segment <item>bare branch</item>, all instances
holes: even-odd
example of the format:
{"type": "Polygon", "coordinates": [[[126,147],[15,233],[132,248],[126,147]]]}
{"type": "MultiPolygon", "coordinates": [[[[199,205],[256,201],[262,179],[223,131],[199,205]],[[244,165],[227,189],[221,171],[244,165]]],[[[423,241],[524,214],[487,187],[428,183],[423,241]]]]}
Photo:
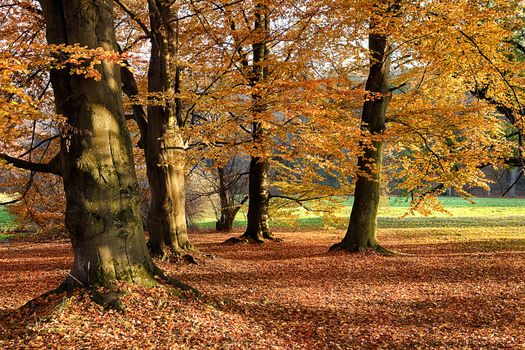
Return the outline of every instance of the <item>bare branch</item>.
{"type": "Polygon", "coordinates": [[[138,15],[131,10],[123,1],[119,0],[115,0],[115,1],[120,8],[141,28],[148,37],[151,37],[151,33],[149,29],[145,24],[138,16],[138,15]]]}
{"type": "Polygon", "coordinates": [[[27,170],[35,172],[48,173],[57,175],[61,176],[61,172],[58,163],[59,154],[56,155],[50,162],[46,163],[33,162],[10,156],[6,154],[0,154],[0,158],[10,164],[18,168],[27,170]]]}

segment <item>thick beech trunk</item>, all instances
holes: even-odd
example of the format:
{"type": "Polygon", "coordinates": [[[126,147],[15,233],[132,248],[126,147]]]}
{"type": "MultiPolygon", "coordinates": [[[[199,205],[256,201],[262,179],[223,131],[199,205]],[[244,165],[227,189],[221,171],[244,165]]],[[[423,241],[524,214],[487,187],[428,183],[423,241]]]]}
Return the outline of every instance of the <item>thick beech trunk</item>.
{"type": "MultiPolygon", "coordinates": [[[[153,284],[154,267],[145,244],[139,205],[139,195],[129,135],[123,115],[119,65],[104,61],[97,67],[102,75],[100,81],[70,74],[65,70],[51,70],[51,77],[58,112],[66,116],[68,127],[62,138],[60,156],[61,168],[66,196],[66,226],[70,234],[74,253],[73,266],[66,281],[67,285],[80,285],[84,287],[110,284],[117,279],[142,284],[153,284]]],[[[101,47],[107,50],[116,50],[116,42],[113,24],[112,1],[41,0],[49,44],[77,44],[91,48],[101,47]]]]}
{"type": "MultiPolygon", "coordinates": [[[[358,158],[358,172],[353,204],[348,228],[343,241],[335,245],[330,249],[344,249],[351,252],[357,252],[369,249],[386,251],[378,245],[376,238],[377,217],[380,195],[380,189],[382,158],[382,142],[379,138],[369,144],[361,143],[365,153],[358,158]]],[[[390,61],[386,36],[374,33],[373,24],[369,38],[369,48],[371,56],[370,70],[366,85],[367,96],[365,98],[362,115],[363,129],[373,136],[379,136],[385,129],[385,116],[388,103],[390,99],[389,80],[390,61]]]]}
{"type": "Polygon", "coordinates": [[[179,132],[184,123],[181,113],[181,101],[179,97],[169,97],[179,92],[180,83],[177,62],[177,26],[175,6],[172,1],[153,1],[148,1],[151,15],[150,20],[152,39],[152,46],[148,76],[148,89],[150,93],[158,93],[163,94],[167,101],[161,106],[148,106],[148,125],[145,148],[148,178],[151,190],[151,205],[148,221],[150,239],[147,244],[154,255],[164,256],[171,253],[179,255],[184,251],[193,249],[187,234],[187,229],[185,203],[185,144],[179,132]]]}
{"type": "MultiPolygon", "coordinates": [[[[149,122],[146,151],[147,171],[151,194],[151,205],[148,219],[149,237],[148,245],[153,255],[164,256],[170,253],[180,254],[184,251],[193,249],[188,237],[185,210],[185,178],[184,153],[175,151],[163,149],[163,145],[157,141],[162,133],[154,131],[155,126],[149,122]]],[[[148,113],[150,120],[153,113],[148,113]]]]}

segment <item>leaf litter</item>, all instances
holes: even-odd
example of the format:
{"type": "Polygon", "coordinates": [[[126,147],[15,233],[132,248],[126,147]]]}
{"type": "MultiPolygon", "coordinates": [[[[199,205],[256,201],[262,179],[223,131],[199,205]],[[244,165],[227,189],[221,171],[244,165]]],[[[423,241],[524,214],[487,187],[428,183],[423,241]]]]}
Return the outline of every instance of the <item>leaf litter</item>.
{"type": "Polygon", "coordinates": [[[424,237],[397,230],[381,230],[382,244],[401,253],[390,258],[371,253],[358,254],[328,253],[326,249],[340,238],[340,233],[333,231],[278,232],[284,243],[267,242],[259,245],[220,245],[229,235],[203,231],[194,233],[192,239],[202,253],[197,256],[198,265],[157,261],[158,265],[175,277],[201,291],[206,296],[181,298],[174,290],[166,286],[146,288],[122,284],[124,311],[106,310],[92,301],[88,293],[80,290],[34,298],[58,286],[65,277],[72,262],[71,250],[67,241],[45,242],[19,241],[0,244],[0,348],[39,349],[272,349],[442,348],[501,349],[525,348],[525,239],[521,237],[482,239],[473,234],[458,234],[447,228],[451,234],[445,241],[443,233],[430,232],[424,237]]]}

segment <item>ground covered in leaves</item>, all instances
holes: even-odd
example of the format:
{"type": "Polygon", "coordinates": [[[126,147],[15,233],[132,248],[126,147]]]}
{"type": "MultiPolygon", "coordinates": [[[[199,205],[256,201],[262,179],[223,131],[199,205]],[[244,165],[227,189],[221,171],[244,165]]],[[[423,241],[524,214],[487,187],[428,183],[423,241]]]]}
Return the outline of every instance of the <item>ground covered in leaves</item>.
{"type": "Polygon", "coordinates": [[[341,238],[341,232],[329,231],[275,232],[284,242],[270,242],[259,245],[246,244],[233,246],[218,244],[231,236],[209,232],[194,233],[191,238],[205,255],[196,256],[199,264],[157,262],[170,274],[199,289],[206,296],[181,298],[177,292],[167,287],[147,289],[123,285],[125,312],[105,310],[80,291],[37,299],[22,307],[28,301],[57,286],[66,275],[72,259],[68,241],[41,243],[27,241],[0,243],[0,348],[198,349],[304,349],[409,348],[525,348],[525,228],[503,228],[391,229],[381,230],[379,234],[383,245],[400,253],[390,258],[370,253],[351,255],[327,252],[328,247],[341,238]]]}

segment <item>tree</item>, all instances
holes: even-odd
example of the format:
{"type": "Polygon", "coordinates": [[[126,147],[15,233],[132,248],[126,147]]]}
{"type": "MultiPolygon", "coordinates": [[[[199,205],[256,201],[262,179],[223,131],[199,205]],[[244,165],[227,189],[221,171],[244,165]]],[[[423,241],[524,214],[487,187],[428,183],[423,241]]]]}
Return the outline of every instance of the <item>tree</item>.
{"type": "Polygon", "coordinates": [[[57,112],[66,118],[67,126],[61,134],[60,152],[47,163],[38,163],[3,155],[5,161],[23,169],[54,174],[62,177],[66,196],[66,226],[70,235],[74,254],[73,266],[64,285],[86,287],[100,285],[108,285],[117,280],[123,280],[139,284],[150,285],[155,283],[155,268],[146,247],[139,208],[138,188],[135,174],[129,134],[126,128],[122,105],[122,93],[120,85],[120,66],[110,59],[93,62],[97,79],[85,74],[74,74],[77,67],[72,62],[66,63],[71,50],[103,50],[109,54],[115,53],[117,48],[113,23],[113,1],[102,1],[96,4],[79,1],[60,1],[40,0],[46,27],[48,45],[55,45],[54,54],[55,67],[50,73],[57,112]]]}
{"type": "MultiPolygon", "coordinates": [[[[381,137],[386,128],[386,113],[391,93],[389,84],[390,66],[390,49],[388,43],[388,35],[379,29],[380,19],[373,18],[370,22],[370,32],[368,38],[368,45],[370,56],[369,72],[365,87],[366,91],[361,120],[364,132],[375,138],[366,143],[361,141],[360,146],[364,153],[358,156],[357,182],[355,186],[354,201],[350,217],[350,222],[345,236],[341,242],[331,247],[331,249],[343,249],[353,252],[362,251],[368,248],[380,251],[385,251],[378,243],[376,238],[377,216],[380,196],[382,157],[382,150],[383,144],[381,137]]],[[[386,10],[393,11],[393,7],[386,10]]]]}
{"type": "Polygon", "coordinates": [[[176,94],[180,93],[180,70],[178,66],[178,40],[177,5],[170,1],[148,1],[150,16],[151,53],[148,71],[148,92],[164,94],[165,104],[158,106],[148,105],[148,125],[145,141],[146,162],[151,193],[151,205],[149,213],[148,225],[150,234],[148,245],[154,255],[166,255],[166,249],[172,252],[178,254],[185,250],[193,249],[187,235],[185,204],[185,142],[180,130],[186,123],[182,109],[181,98],[176,94]]]}
{"type": "Polygon", "coordinates": [[[464,196],[469,196],[465,189],[469,186],[486,186],[487,180],[481,169],[488,163],[502,165],[509,156],[509,143],[505,140],[501,121],[494,116],[494,107],[473,98],[472,87],[488,81],[494,82],[498,89],[509,85],[508,47],[505,43],[516,21],[508,16],[516,5],[497,1],[487,5],[462,0],[452,7],[449,3],[437,1],[424,2],[378,1],[373,4],[369,17],[369,37],[370,65],[362,113],[364,140],[360,143],[362,150],[359,156],[354,203],[347,232],[342,241],[331,248],[354,252],[369,249],[389,253],[376,242],[376,222],[381,176],[383,143],[389,146],[389,150],[396,161],[389,164],[391,174],[399,180],[398,187],[412,194],[411,210],[429,214],[431,209],[443,210],[436,196],[451,187],[464,196]],[[390,61],[394,61],[393,74],[389,74],[390,61]],[[459,24],[456,18],[463,18],[459,24]]]}
{"type": "MultiPolygon", "coordinates": [[[[165,257],[171,254],[180,255],[185,251],[194,250],[187,233],[185,202],[186,147],[187,142],[182,133],[188,121],[184,114],[181,96],[181,70],[179,66],[179,25],[178,13],[180,4],[169,1],[154,1],[147,1],[149,20],[149,27],[124,1],[117,1],[118,5],[134,20],[149,39],[151,47],[147,78],[147,99],[143,101],[147,106],[147,119],[140,104],[134,104],[134,112],[142,137],[141,141],[145,153],[147,173],[151,196],[150,208],[148,216],[148,227],[149,235],[148,246],[153,255],[165,257]]],[[[124,83],[127,95],[135,99],[141,97],[137,84],[132,73],[126,69],[124,83]]],[[[143,1],[137,5],[144,6],[143,1]]]]}
{"type": "Polygon", "coordinates": [[[220,214],[216,224],[217,231],[226,232],[231,232],[235,218],[242,206],[249,198],[249,196],[244,196],[240,201],[236,200],[235,196],[241,196],[238,190],[242,186],[243,182],[239,180],[245,175],[235,170],[236,160],[234,157],[229,163],[224,166],[217,167],[217,174],[219,182],[217,191],[219,196],[220,206],[220,214]]]}
{"type": "MultiPolygon", "coordinates": [[[[153,280],[153,265],[145,244],[139,207],[138,190],[130,141],[122,108],[122,94],[120,86],[120,67],[114,63],[101,61],[100,68],[101,77],[99,81],[76,75],[70,75],[66,70],[51,70],[51,77],[58,113],[65,115],[72,131],[62,137],[61,150],[56,160],[60,161],[60,173],[63,178],[66,197],[66,226],[71,235],[75,258],[69,281],[84,285],[107,284],[115,280],[126,280],[141,284],[151,284],[153,280]]],[[[79,45],[113,51],[117,50],[113,22],[113,1],[105,1],[97,5],[80,1],[42,1],[48,43],[56,45],[79,45]]]]}

